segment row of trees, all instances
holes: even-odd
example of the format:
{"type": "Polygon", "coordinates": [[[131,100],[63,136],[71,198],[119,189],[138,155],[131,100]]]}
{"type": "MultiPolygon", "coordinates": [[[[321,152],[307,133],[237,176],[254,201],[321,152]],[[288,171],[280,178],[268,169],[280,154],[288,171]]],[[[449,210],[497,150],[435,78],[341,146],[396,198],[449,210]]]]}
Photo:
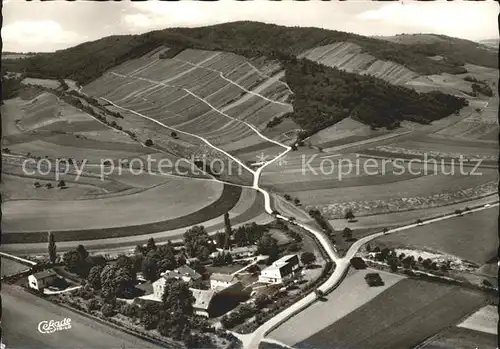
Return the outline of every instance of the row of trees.
{"type": "Polygon", "coordinates": [[[376,253],[374,258],[378,261],[387,263],[393,272],[397,271],[401,267],[405,269],[411,269],[418,270],[420,265],[422,269],[430,271],[438,271],[445,272],[450,269],[450,263],[448,262],[437,263],[428,258],[424,259],[419,256],[416,260],[414,256],[401,253],[398,255],[394,249],[390,249],[386,247],[381,250],[377,245],[374,249],[368,244],[366,248],[367,252],[372,252],[376,253]]]}

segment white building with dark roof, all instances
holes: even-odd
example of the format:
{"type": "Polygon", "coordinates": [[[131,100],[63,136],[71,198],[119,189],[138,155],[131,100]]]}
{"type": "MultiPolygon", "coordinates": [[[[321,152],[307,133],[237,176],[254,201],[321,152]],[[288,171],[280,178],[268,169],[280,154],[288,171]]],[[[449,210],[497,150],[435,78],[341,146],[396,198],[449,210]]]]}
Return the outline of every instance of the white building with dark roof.
{"type": "Polygon", "coordinates": [[[255,245],[249,245],[251,246],[237,247],[226,250],[219,248],[216,249],[218,250],[209,255],[211,258],[215,258],[219,254],[223,253],[225,254],[229,253],[232,257],[234,259],[251,257],[255,255],[258,249],[259,248],[255,245]]]}
{"type": "Polygon", "coordinates": [[[238,280],[234,275],[221,273],[213,273],[210,277],[210,288],[213,290],[220,290],[229,287],[237,282],[238,282],[238,280]]]}
{"type": "Polygon", "coordinates": [[[30,287],[37,290],[41,290],[46,287],[52,284],[58,276],[52,269],[48,269],[28,276],[28,280],[29,286],[30,287]]]}
{"type": "Polygon", "coordinates": [[[259,282],[265,283],[276,284],[285,284],[295,278],[297,274],[299,267],[299,260],[298,255],[286,255],[276,261],[271,265],[261,271],[259,278],[259,282]]]}

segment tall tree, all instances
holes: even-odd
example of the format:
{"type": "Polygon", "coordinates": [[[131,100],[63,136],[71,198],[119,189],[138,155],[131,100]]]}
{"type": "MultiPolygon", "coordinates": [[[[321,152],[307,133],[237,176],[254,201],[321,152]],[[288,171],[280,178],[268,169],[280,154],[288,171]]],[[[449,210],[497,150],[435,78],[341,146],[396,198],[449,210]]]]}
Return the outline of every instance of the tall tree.
{"type": "Polygon", "coordinates": [[[224,215],[225,234],[225,238],[224,249],[229,249],[230,247],[230,241],[232,230],[230,221],[229,214],[227,211],[224,215]]]}
{"type": "Polygon", "coordinates": [[[148,241],[147,244],[146,248],[147,252],[149,252],[153,250],[156,250],[156,246],[154,238],[151,237],[148,241]]]}
{"type": "Polygon", "coordinates": [[[49,232],[48,235],[48,248],[49,258],[52,264],[54,264],[57,258],[57,256],[55,240],[54,234],[51,233],[53,232],[49,232]]]}

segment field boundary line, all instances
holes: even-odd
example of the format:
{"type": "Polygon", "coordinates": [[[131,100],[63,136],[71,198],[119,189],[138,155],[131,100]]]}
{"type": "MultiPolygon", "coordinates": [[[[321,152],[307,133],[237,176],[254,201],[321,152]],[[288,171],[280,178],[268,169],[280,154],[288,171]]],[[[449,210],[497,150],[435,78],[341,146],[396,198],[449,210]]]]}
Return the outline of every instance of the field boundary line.
{"type": "Polygon", "coordinates": [[[24,264],[28,264],[32,266],[37,265],[37,263],[26,259],[9,254],[8,254],[4,252],[0,252],[0,256],[4,257],[8,259],[13,259],[21,262],[24,264]]]}

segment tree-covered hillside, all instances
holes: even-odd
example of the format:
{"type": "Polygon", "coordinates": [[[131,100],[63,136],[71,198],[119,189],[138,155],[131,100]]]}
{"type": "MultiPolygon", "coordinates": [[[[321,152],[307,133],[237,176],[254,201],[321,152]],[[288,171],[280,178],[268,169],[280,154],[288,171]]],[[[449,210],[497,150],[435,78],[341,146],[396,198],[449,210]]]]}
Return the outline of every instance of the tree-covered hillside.
{"type": "Polygon", "coordinates": [[[399,126],[400,121],[405,120],[426,123],[439,119],[454,113],[467,104],[467,100],[437,92],[421,93],[399,86],[392,85],[380,79],[345,72],[306,60],[301,60],[291,60],[286,63],[286,80],[294,93],[294,111],[292,115],[295,121],[305,129],[309,135],[334,124],[349,116],[373,127],[384,127],[393,128],[399,126]]]}
{"type": "MultiPolygon", "coordinates": [[[[136,35],[112,36],[66,49],[21,60],[13,60],[4,63],[9,71],[25,72],[31,76],[62,77],[75,80],[82,84],[92,81],[108,69],[129,59],[137,57],[161,45],[178,48],[195,48],[213,50],[221,50],[238,53],[247,56],[253,56],[260,54],[271,56],[294,56],[308,49],[337,42],[348,41],[362,46],[365,51],[380,59],[393,61],[423,75],[445,73],[464,73],[463,62],[456,57],[453,47],[444,49],[438,45],[413,48],[412,46],[371,38],[349,33],[313,28],[286,27],[255,22],[234,22],[199,28],[173,28],[136,35]],[[441,61],[433,61],[426,56],[444,55],[446,59],[441,61]]],[[[480,64],[485,58],[472,52],[462,59],[467,63],[480,64]]],[[[490,67],[491,57],[486,58],[490,67]]]]}

